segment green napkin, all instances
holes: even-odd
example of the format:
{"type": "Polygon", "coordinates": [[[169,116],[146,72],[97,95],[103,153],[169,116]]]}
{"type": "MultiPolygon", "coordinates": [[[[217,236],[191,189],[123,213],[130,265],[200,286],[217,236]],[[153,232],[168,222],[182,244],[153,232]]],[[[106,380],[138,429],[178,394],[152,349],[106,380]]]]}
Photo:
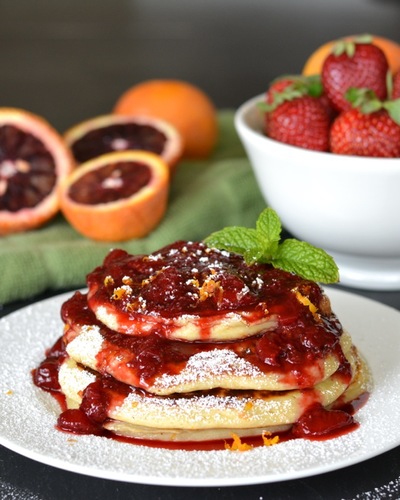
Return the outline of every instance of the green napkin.
{"type": "Polygon", "coordinates": [[[49,290],[59,290],[85,286],[85,278],[87,273],[100,263],[111,248],[123,248],[132,253],[149,253],[177,240],[201,240],[214,231],[233,225],[254,226],[259,214],[265,206],[249,163],[233,125],[233,110],[222,110],[218,114],[220,129],[219,141],[212,156],[204,161],[184,161],[179,165],[178,170],[172,182],[167,213],[157,228],[144,238],[121,243],[101,243],[92,241],[78,234],[60,215],[40,229],[6,237],[0,238],[0,304],[31,298],[40,293],[49,290]]]}

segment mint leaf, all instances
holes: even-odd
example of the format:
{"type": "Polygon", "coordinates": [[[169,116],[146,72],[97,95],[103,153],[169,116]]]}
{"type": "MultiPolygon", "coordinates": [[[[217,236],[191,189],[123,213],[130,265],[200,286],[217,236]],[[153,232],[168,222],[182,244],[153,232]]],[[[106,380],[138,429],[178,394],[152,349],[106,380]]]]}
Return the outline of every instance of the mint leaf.
{"type": "Polygon", "coordinates": [[[273,209],[267,207],[260,215],[256,223],[256,229],[237,226],[229,227],[213,233],[203,241],[209,246],[213,247],[242,255],[246,262],[250,264],[258,262],[271,264],[275,267],[297,274],[303,278],[324,283],[333,283],[339,281],[339,271],[332,257],[323,250],[315,247],[308,243],[291,238],[280,243],[282,226],[279,217],[273,209]]]}
{"type": "Polygon", "coordinates": [[[277,251],[281,237],[281,231],[282,229],[280,220],[275,211],[268,209],[261,213],[256,223],[256,232],[258,236],[259,243],[262,254],[261,260],[264,261],[269,262],[270,260],[277,251]]]}
{"type": "Polygon", "coordinates": [[[257,262],[261,257],[260,252],[261,250],[257,231],[254,229],[236,226],[232,226],[213,233],[204,240],[208,246],[217,248],[242,255],[245,259],[247,263],[257,262]]]}
{"type": "Polygon", "coordinates": [[[325,251],[306,242],[293,239],[287,239],[280,244],[277,252],[271,263],[274,266],[296,274],[304,278],[325,283],[332,283],[339,281],[339,274],[337,266],[332,257],[328,255],[325,251]]]}

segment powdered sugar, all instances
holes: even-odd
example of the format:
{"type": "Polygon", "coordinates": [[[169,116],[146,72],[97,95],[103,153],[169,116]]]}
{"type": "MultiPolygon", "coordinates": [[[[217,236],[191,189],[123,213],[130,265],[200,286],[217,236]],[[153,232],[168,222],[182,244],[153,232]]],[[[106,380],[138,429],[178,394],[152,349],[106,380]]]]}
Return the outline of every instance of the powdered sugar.
{"type": "Polygon", "coordinates": [[[369,491],[358,494],[350,499],[341,499],[344,500],[374,500],[391,499],[396,500],[400,498],[400,475],[399,477],[385,485],[381,486],[369,491]]]}
{"type": "Polygon", "coordinates": [[[231,375],[238,377],[254,377],[263,375],[261,371],[254,365],[236,355],[234,352],[227,349],[216,349],[209,351],[199,352],[191,357],[185,367],[180,373],[173,375],[165,373],[155,381],[154,387],[159,388],[167,388],[169,387],[200,382],[204,379],[209,379],[211,373],[214,380],[231,375]]]}
{"type": "MultiPolygon", "coordinates": [[[[59,315],[60,306],[67,296],[62,296],[29,307],[0,320],[0,361],[2,368],[0,383],[0,443],[9,448],[33,459],[65,469],[94,476],[148,484],[220,486],[226,485],[263,483],[311,475],[351,465],[388,450],[400,444],[400,415],[397,410],[400,406],[400,369],[398,363],[400,348],[400,315],[397,311],[354,295],[332,290],[330,294],[334,309],[371,365],[376,386],[368,402],[356,416],[362,424],[357,431],[339,438],[322,442],[295,440],[265,448],[259,448],[246,452],[217,451],[191,452],[151,448],[121,443],[95,436],[76,436],[58,432],[54,427],[59,409],[52,397],[33,386],[30,373],[43,357],[44,351],[63,333],[59,315]]],[[[381,494],[399,487],[394,483],[380,489],[381,494]]],[[[370,491],[370,497],[361,496],[356,498],[378,498],[370,491]]]]}
{"type": "Polygon", "coordinates": [[[9,483],[0,480],[0,498],[4,500],[41,500],[41,497],[22,488],[16,487],[9,483]]]}
{"type": "Polygon", "coordinates": [[[94,325],[83,325],[81,328],[81,334],[77,336],[74,340],[67,345],[66,350],[73,357],[78,357],[79,361],[85,365],[93,366],[93,363],[101,349],[104,340],[102,335],[98,326],[94,325]]]}

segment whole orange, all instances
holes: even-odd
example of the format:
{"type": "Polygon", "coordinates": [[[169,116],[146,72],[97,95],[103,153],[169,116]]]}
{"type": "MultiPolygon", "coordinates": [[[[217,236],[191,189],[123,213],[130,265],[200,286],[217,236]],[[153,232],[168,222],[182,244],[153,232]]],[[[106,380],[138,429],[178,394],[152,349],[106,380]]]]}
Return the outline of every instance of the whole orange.
{"type": "Polygon", "coordinates": [[[162,119],[174,125],[181,135],[184,147],[183,156],[187,158],[205,158],[210,155],[216,143],[218,135],[218,129],[216,108],[208,95],[196,86],[187,82],[178,80],[156,79],[143,82],[133,86],[123,93],[116,103],[113,112],[119,115],[150,117],[162,119]]]}
{"type": "MultiPolygon", "coordinates": [[[[307,76],[319,74],[321,73],[322,66],[325,59],[330,53],[337,40],[333,40],[322,45],[310,55],[303,68],[302,73],[307,76]]],[[[400,44],[392,40],[374,35],[372,35],[372,43],[373,43],[383,50],[387,58],[391,70],[394,75],[400,68],[400,44]]],[[[351,35],[343,38],[350,39],[357,37],[359,35],[351,35]]]]}

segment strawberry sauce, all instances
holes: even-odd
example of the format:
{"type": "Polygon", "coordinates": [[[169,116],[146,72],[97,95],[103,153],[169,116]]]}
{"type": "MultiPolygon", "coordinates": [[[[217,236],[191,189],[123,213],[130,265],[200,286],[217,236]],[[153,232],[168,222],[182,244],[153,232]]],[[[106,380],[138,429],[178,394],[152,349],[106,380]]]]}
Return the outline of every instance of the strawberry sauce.
{"type": "MultiPolygon", "coordinates": [[[[281,440],[294,438],[327,439],[353,430],[358,425],[351,416],[355,409],[351,404],[335,406],[334,410],[328,411],[322,407],[312,387],[323,377],[323,360],[329,355],[336,357],[340,366],[335,375],[348,384],[351,379],[351,368],[342,351],[340,341],[343,329],[319,285],[268,265],[247,265],[239,255],[210,249],[200,243],[177,242],[149,256],[132,256],[121,250],[113,250],[106,258],[103,264],[87,276],[89,295],[77,292],[62,305],[61,316],[65,326],[64,334],[46,353],[45,360],[32,372],[34,385],[62,399],[58,377],[59,368],[66,357],[66,345],[74,339],[85,325],[97,328],[104,340],[97,355],[98,371],[96,380],[84,390],[82,403],[79,409],[66,409],[65,400],[56,426],[61,430],[81,434],[95,434],[138,444],[171,448],[192,449],[221,449],[225,442],[192,443],[170,443],[121,438],[106,431],[102,426],[107,421],[110,408],[122,402],[131,391],[139,392],[144,398],[153,396],[145,390],[162,374],[174,375],[181,372],[193,355],[206,351],[228,349],[263,373],[279,373],[281,380],[304,391],[303,414],[290,430],[280,436],[281,440]],[[194,314],[201,320],[220,312],[243,310],[256,315],[268,314],[276,316],[276,327],[242,339],[219,342],[210,340],[207,335],[195,342],[172,340],[166,335],[162,324],[153,325],[146,335],[127,335],[108,328],[97,319],[93,309],[96,304],[105,304],[111,307],[124,322],[136,320],[138,312],[143,316],[178,317],[187,314],[194,314]],[[129,285],[129,298],[122,295],[115,298],[115,290],[129,285]],[[199,292],[211,277],[214,283],[211,289],[207,283],[204,298],[199,292]],[[118,379],[119,373],[124,375],[124,383],[118,379]]],[[[243,440],[254,445],[262,444],[259,437],[243,440]]]]}
{"type": "Polygon", "coordinates": [[[125,335],[111,330],[100,323],[87,305],[86,295],[77,292],[62,305],[62,317],[68,328],[63,336],[67,343],[76,337],[75,326],[96,325],[104,339],[102,347],[97,356],[99,372],[111,372],[117,379],[116,365],[118,370],[123,370],[125,381],[134,386],[146,389],[152,384],[155,378],[165,374],[173,375],[183,370],[190,358],[197,353],[206,351],[228,349],[241,358],[249,362],[263,373],[278,372],[283,382],[300,387],[309,387],[315,385],[323,375],[322,361],[329,354],[335,355],[343,367],[341,375],[347,381],[351,375],[348,364],[344,358],[340,344],[342,328],[336,317],[332,314],[328,317],[319,317],[317,321],[312,313],[291,294],[287,296],[289,316],[285,316],[276,330],[261,333],[241,340],[228,342],[185,342],[168,339],[156,332],[146,336],[125,335]],[[118,365],[114,364],[117,356],[121,359],[118,365]]]}
{"type": "Polygon", "coordinates": [[[97,314],[99,308],[115,318],[116,324],[113,328],[122,333],[137,335],[147,335],[157,328],[157,333],[169,337],[173,336],[173,331],[182,318],[190,316],[190,321],[201,330],[201,340],[206,340],[210,335],[210,327],[216,322],[224,320],[229,313],[240,315],[250,325],[278,314],[283,321],[291,321],[292,316],[298,316],[299,307],[295,299],[294,290],[305,296],[319,308],[323,299],[323,293],[317,284],[268,265],[258,264],[247,265],[240,255],[209,248],[202,243],[179,241],[150,255],[131,255],[122,250],[112,250],[102,264],[87,276],[89,307],[97,314]]]}
{"type": "MultiPolygon", "coordinates": [[[[62,341],[60,338],[49,351],[46,358],[32,373],[34,383],[40,388],[50,393],[59,401],[62,412],[58,418],[56,426],[59,430],[75,434],[91,434],[105,437],[132,444],[173,449],[196,450],[220,450],[232,444],[232,439],[200,442],[173,442],[141,439],[118,436],[104,429],[102,425],[107,421],[107,413],[111,404],[115,405],[115,394],[122,401],[129,393],[132,388],[108,376],[99,377],[85,389],[81,406],[77,409],[67,409],[58,381],[58,368],[66,356],[62,341]]],[[[366,401],[369,395],[365,394],[354,403],[338,405],[332,410],[326,410],[317,401],[313,401],[312,390],[308,398],[309,405],[299,419],[289,431],[277,433],[280,442],[300,438],[312,440],[322,440],[329,439],[343,435],[356,429],[360,425],[353,419],[353,415],[366,401]]],[[[253,446],[263,446],[263,440],[261,436],[255,436],[240,439],[244,443],[253,446]]],[[[143,397],[151,397],[151,395],[143,391],[143,397]]]]}

